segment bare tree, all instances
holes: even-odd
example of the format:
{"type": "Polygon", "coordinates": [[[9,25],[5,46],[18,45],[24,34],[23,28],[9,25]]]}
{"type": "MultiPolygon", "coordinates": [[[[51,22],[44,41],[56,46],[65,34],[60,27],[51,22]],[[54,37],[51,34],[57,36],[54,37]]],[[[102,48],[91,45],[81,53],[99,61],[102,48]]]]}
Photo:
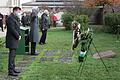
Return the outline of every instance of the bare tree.
{"type": "Polygon", "coordinates": [[[65,0],[64,2],[66,10],[74,13],[78,15],[80,14],[80,9],[82,6],[82,1],[78,0],[65,0]]]}

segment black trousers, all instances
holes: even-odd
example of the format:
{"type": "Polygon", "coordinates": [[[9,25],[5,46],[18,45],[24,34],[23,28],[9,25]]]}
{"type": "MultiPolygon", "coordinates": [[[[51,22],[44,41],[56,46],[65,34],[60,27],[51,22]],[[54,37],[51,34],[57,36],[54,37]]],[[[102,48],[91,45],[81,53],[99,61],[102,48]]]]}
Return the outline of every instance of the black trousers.
{"type": "Polygon", "coordinates": [[[39,43],[43,43],[44,44],[46,40],[47,32],[47,30],[42,30],[42,35],[39,43]]]}
{"type": "Polygon", "coordinates": [[[53,26],[56,27],[56,21],[53,21],[53,26]]]}
{"type": "Polygon", "coordinates": [[[9,49],[9,54],[8,65],[8,69],[9,73],[13,73],[15,69],[15,61],[16,53],[16,49],[9,49]]]}
{"type": "Polygon", "coordinates": [[[34,55],[35,54],[36,46],[36,42],[31,42],[31,55],[34,55]]]}

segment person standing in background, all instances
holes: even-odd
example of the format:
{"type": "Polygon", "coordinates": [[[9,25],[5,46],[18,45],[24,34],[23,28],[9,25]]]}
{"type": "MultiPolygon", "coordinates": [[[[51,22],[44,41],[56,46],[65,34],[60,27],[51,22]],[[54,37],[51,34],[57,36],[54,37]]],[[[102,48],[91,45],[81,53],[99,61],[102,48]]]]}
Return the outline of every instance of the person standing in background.
{"type": "Polygon", "coordinates": [[[11,13],[8,17],[6,21],[7,28],[6,39],[6,48],[9,48],[9,52],[8,67],[8,75],[11,76],[18,76],[18,72],[19,74],[20,72],[15,70],[15,62],[16,50],[18,46],[18,42],[21,38],[20,33],[20,22],[19,15],[21,11],[21,8],[19,7],[14,7],[13,9],[13,13],[11,13]]]}
{"type": "Polygon", "coordinates": [[[42,34],[39,44],[42,45],[47,44],[45,43],[47,34],[47,29],[48,29],[50,24],[48,16],[49,14],[48,10],[44,10],[44,12],[41,17],[41,28],[42,34]]]}
{"type": "Polygon", "coordinates": [[[53,14],[52,19],[53,26],[56,27],[56,26],[57,16],[56,18],[55,14],[53,14]]]}
{"type": "Polygon", "coordinates": [[[22,19],[21,20],[22,26],[26,27],[27,23],[27,18],[26,13],[23,13],[22,19]]]}
{"type": "Polygon", "coordinates": [[[0,26],[2,30],[2,32],[4,32],[3,23],[3,16],[0,12],[0,26]]]}
{"type": "Polygon", "coordinates": [[[9,15],[5,15],[5,29],[7,29],[7,25],[6,24],[8,16],[9,15]]]}
{"type": "Polygon", "coordinates": [[[32,9],[31,18],[31,22],[30,27],[31,27],[30,31],[30,35],[31,49],[31,55],[38,55],[38,53],[36,53],[36,43],[39,42],[39,28],[38,15],[38,11],[39,11],[37,7],[36,7],[32,9]]]}
{"type": "Polygon", "coordinates": [[[29,25],[30,23],[29,17],[31,16],[29,16],[25,13],[24,13],[21,20],[22,26],[26,27],[31,25],[29,25]]]}

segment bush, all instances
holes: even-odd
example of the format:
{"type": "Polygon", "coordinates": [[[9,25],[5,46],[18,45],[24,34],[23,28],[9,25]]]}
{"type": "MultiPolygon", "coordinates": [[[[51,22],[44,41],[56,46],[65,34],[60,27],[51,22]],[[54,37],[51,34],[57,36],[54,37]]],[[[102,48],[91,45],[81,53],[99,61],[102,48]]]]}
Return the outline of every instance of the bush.
{"type": "Polygon", "coordinates": [[[66,30],[70,30],[71,28],[71,24],[74,19],[74,14],[68,13],[69,12],[65,13],[62,15],[62,21],[64,26],[66,30]]]}
{"type": "Polygon", "coordinates": [[[4,43],[0,37],[0,48],[4,46],[4,43]]]}
{"type": "Polygon", "coordinates": [[[109,13],[105,15],[104,18],[104,27],[106,32],[113,33],[117,33],[118,27],[119,24],[120,26],[120,13],[109,13]]]}
{"type": "Polygon", "coordinates": [[[88,25],[89,19],[87,15],[79,15],[81,16],[77,16],[76,15],[75,20],[81,24],[81,26],[82,30],[86,30],[88,27],[88,25]]]}

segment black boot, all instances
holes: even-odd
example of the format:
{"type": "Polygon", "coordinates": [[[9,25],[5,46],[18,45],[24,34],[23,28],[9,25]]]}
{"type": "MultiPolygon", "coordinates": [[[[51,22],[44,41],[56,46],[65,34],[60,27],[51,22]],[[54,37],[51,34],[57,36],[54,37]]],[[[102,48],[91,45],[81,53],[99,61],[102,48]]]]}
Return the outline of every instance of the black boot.
{"type": "Polygon", "coordinates": [[[38,53],[36,53],[35,49],[36,51],[36,42],[31,42],[31,55],[38,55],[38,53]]]}
{"type": "Polygon", "coordinates": [[[35,51],[35,43],[33,42],[31,42],[31,55],[34,55],[35,51]]]}
{"type": "Polygon", "coordinates": [[[14,70],[14,73],[20,73],[20,71],[14,70]]]}
{"type": "Polygon", "coordinates": [[[13,71],[9,71],[8,76],[18,76],[18,74],[13,71]]]}

